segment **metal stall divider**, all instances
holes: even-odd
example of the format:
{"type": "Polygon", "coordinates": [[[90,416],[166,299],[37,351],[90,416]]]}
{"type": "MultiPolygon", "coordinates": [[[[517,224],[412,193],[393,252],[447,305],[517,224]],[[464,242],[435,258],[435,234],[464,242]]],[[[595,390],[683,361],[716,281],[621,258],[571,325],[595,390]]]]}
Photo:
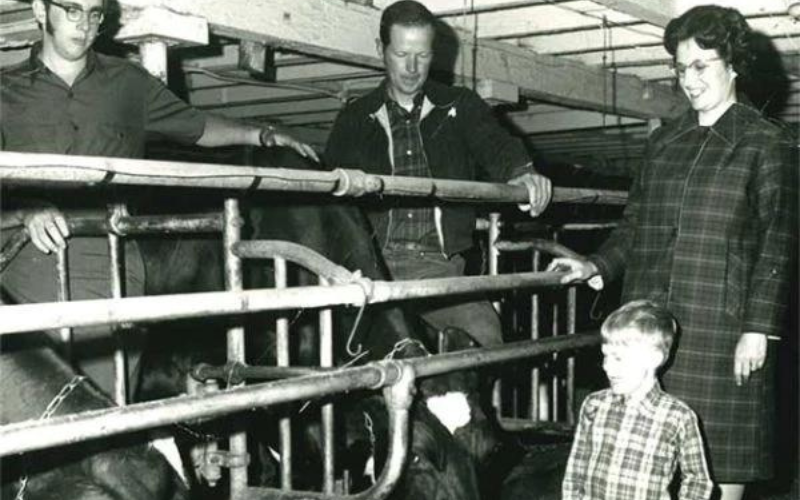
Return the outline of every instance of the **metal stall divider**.
{"type": "MultiPolygon", "coordinates": [[[[118,236],[148,232],[161,227],[169,231],[177,228],[199,232],[208,227],[223,232],[227,292],[76,302],[58,308],[58,303],[50,304],[11,306],[4,310],[4,324],[0,329],[0,335],[47,327],[66,328],[81,326],[283,309],[306,306],[315,307],[337,304],[357,304],[367,301],[359,285],[335,285],[335,299],[328,293],[312,292],[313,286],[290,294],[266,290],[242,291],[242,255],[235,250],[243,247],[240,241],[242,220],[237,200],[229,199],[225,201],[224,222],[219,216],[182,223],[166,218],[128,217],[117,213],[113,221],[88,221],[85,228],[111,231],[110,244],[120,248],[118,236]],[[45,315],[31,314],[41,310],[45,315]]],[[[284,169],[249,168],[191,164],[192,170],[209,169],[215,173],[193,176],[182,170],[185,165],[178,162],[161,162],[11,153],[0,153],[0,179],[96,183],[101,178],[112,183],[135,185],[168,185],[234,189],[252,187],[254,178],[264,179],[258,189],[313,191],[355,196],[366,192],[418,196],[429,196],[434,191],[439,198],[453,201],[515,201],[524,197],[523,188],[469,182],[371,176],[355,171],[309,173],[284,169]],[[347,189],[341,190],[345,180],[347,189]]],[[[558,286],[558,273],[521,273],[511,276],[453,278],[396,283],[376,282],[368,302],[377,303],[407,298],[510,289],[534,286],[558,286]],[[417,293],[423,281],[427,292],[417,293]]],[[[247,486],[245,435],[238,434],[230,437],[231,497],[238,498],[252,493],[247,486]]],[[[191,399],[200,405],[192,410],[181,405],[183,415],[206,415],[229,413],[232,409],[210,407],[220,394],[212,394],[191,399]]],[[[243,328],[237,327],[228,331],[228,360],[234,364],[244,362],[243,328]]],[[[155,411],[146,422],[126,421],[126,427],[104,426],[100,435],[157,425],[175,416],[155,416],[155,411]]],[[[569,189],[554,192],[554,199],[570,200],[576,195],[569,189]]],[[[261,394],[258,390],[249,391],[248,386],[230,389],[237,394],[261,394]]],[[[332,492],[334,485],[332,474],[325,479],[325,490],[332,492]]],[[[464,369],[475,364],[464,365],[458,352],[454,369],[464,369]]],[[[390,383],[396,379],[382,372],[381,381],[390,383]]],[[[480,352],[477,359],[498,359],[480,352]]],[[[321,324],[325,329],[330,319],[322,316],[321,324]]],[[[333,471],[332,455],[325,467],[333,471]]],[[[0,263],[10,259],[4,251],[0,263]]],[[[90,435],[97,431],[87,428],[83,433],[90,435]]],[[[510,359],[517,359],[517,353],[508,353],[510,359]]],[[[117,252],[116,263],[121,264],[121,256],[117,252]]],[[[62,423],[53,421],[53,429],[62,423]]],[[[53,436],[56,442],[64,437],[53,436]]]]}

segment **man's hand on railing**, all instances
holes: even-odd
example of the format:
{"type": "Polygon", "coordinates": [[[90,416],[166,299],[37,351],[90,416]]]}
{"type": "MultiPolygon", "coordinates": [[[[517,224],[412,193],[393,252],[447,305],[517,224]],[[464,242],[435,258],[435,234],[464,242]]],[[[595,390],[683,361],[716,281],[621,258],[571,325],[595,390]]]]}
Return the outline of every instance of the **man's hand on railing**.
{"type": "Polygon", "coordinates": [[[546,177],[537,173],[529,172],[510,180],[508,183],[514,185],[520,185],[525,186],[528,190],[529,202],[526,204],[519,204],[521,210],[529,212],[531,217],[537,217],[543,212],[550,202],[552,195],[552,188],[551,181],[546,177]]]}
{"type": "Polygon", "coordinates": [[[53,207],[44,207],[40,208],[29,208],[18,211],[20,218],[27,230],[33,244],[42,252],[48,254],[59,250],[65,248],[67,244],[66,240],[70,235],[66,219],[58,209],[53,207]]]}

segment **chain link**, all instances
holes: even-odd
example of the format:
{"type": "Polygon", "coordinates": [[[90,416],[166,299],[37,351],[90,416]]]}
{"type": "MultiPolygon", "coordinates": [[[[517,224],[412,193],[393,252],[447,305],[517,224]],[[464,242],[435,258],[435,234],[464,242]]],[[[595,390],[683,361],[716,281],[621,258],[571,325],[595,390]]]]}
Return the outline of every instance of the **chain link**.
{"type": "MultiPolygon", "coordinates": [[[[43,412],[39,417],[38,420],[46,420],[52,416],[63,402],[87,377],[80,375],[75,375],[67,384],[63,386],[59,392],[49,403],[43,412]]],[[[26,473],[20,480],[20,485],[14,500],[23,500],[25,491],[28,483],[28,477],[26,473]]],[[[25,469],[24,458],[23,459],[23,470],[25,469]]]]}

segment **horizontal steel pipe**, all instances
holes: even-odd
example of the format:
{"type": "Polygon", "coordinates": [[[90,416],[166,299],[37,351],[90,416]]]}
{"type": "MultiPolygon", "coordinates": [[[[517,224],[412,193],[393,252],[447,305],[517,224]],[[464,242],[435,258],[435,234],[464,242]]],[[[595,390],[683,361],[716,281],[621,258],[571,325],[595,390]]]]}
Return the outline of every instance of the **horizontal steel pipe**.
{"type": "MultiPolygon", "coordinates": [[[[528,201],[527,189],[521,186],[481,182],[375,175],[356,170],[314,171],[245,166],[63,155],[0,152],[0,182],[11,184],[43,185],[143,185],[206,188],[219,189],[327,193],[345,196],[359,196],[373,194],[416,197],[463,202],[507,202],[524,203],[528,201]]],[[[628,195],[621,191],[558,187],[553,189],[552,201],[558,203],[599,203],[624,206],[628,195]]]]}
{"type": "Polygon", "coordinates": [[[515,252],[535,250],[541,251],[553,256],[562,257],[567,257],[580,259],[584,258],[580,254],[554,241],[542,239],[531,239],[523,241],[499,241],[495,243],[495,247],[499,250],[505,252],[515,252]]]}
{"type": "Polygon", "coordinates": [[[418,378],[500,363],[506,363],[567,350],[573,350],[600,344],[600,337],[596,332],[531,341],[521,341],[490,348],[472,349],[419,358],[371,363],[361,367],[343,368],[330,373],[312,375],[237,388],[227,391],[194,396],[187,396],[87,412],[44,420],[34,420],[0,426],[0,456],[42,449],[120,433],[146,429],[194,419],[216,417],[235,412],[363,389],[373,389],[395,383],[401,376],[400,366],[410,365],[418,378]]]}
{"type": "Polygon", "coordinates": [[[533,341],[520,341],[505,344],[501,346],[469,349],[420,358],[408,358],[404,360],[413,365],[418,378],[427,377],[460,370],[473,369],[491,364],[504,363],[527,359],[556,352],[581,349],[599,344],[601,339],[598,333],[583,333],[567,336],[552,337],[533,341]]]}
{"type": "Polygon", "coordinates": [[[247,488],[240,498],[250,500],[381,500],[385,498],[391,493],[402,474],[408,452],[410,431],[409,418],[409,409],[413,401],[413,371],[410,366],[406,364],[403,369],[404,373],[400,380],[394,385],[384,389],[384,397],[386,401],[389,418],[389,443],[386,461],[380,474],[375,483],[369,488],[361,492],[349,495],[301,491],[290,491],[267,488],[247,488]]]}
{"type": "Polygon", "coordinates": [[[199,364],[192,369],[192,377],[199,381],[205,381],[211,379],[224,380],[231,384],[237,384],[247,380],[277,380],[322,373],[332,373],[338,368],[309,367],[303,366],[256,366],[237,364],[230,364],[222,366],[214,366],[206,364],[199,364]]]}
{"type": "Polygon", "coordinates": [[[33,420],[0,426],[0,456],[25,452],[74,443],[95,438],[167,425],[187,420],[216,417],[240,411],[297,401],[303,401],[327,395],[363,389],[375,389],[395,382],[401,378],[401,363],[386,361],[354,368],[342,369],[333,373],[314,375],[237,388],[225,391],[192,396],[186,396],[51,418],[46,420],[33,420]]]}
{"type": "Polygon", "coordinates": [[[68,303],[47,303],[7,305],[0,308],[0,335],[66,327],[76,327],[134,322],[142,322],[299,308],[316,308],[335,305],[355,305],[381,303],[395,300],[496,291],[528,287],[560,286],[560,278],[566,274],[562,272],[508,274],[510,275],[460,277],[392,282],[360,280],[354,284],[294,287],[280,290],[270,289],[166,295],[157,296],[73,301],[68,303]]]}

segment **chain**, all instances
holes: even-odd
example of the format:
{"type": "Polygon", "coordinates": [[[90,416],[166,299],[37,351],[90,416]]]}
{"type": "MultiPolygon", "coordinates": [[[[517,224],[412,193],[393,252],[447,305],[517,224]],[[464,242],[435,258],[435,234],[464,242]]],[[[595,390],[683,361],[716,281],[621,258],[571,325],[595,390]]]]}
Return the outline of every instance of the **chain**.
{"type": "Polygon", "coordinates": [[[430,356],[431,354],[422,342],[416,339],[406,338],[399,341],[394,345],[392,350],[383,358],[386,359],[394,359],[397,355],[402,353],[407,347],[411,346],[415,346],[421,349],[425,354],[425,356],[430,356]]]}
{"type": "MultiPolygon", "coordinates": [[[[52,416],[63,402],[71,393],[76,388],[87,378],[81,375],[76,375],[65,385],[64,385],[57,395],[52,399],[38,419],[39,420],[46,420],[52,416]]],[[[28,483],[28,477],[26,473],[20,480],[20,485],[14,500],[23,500],[25,491],[28,483]]],[[[25,469],[25,465],[23,461],[23,470],[25,469]]]]}

